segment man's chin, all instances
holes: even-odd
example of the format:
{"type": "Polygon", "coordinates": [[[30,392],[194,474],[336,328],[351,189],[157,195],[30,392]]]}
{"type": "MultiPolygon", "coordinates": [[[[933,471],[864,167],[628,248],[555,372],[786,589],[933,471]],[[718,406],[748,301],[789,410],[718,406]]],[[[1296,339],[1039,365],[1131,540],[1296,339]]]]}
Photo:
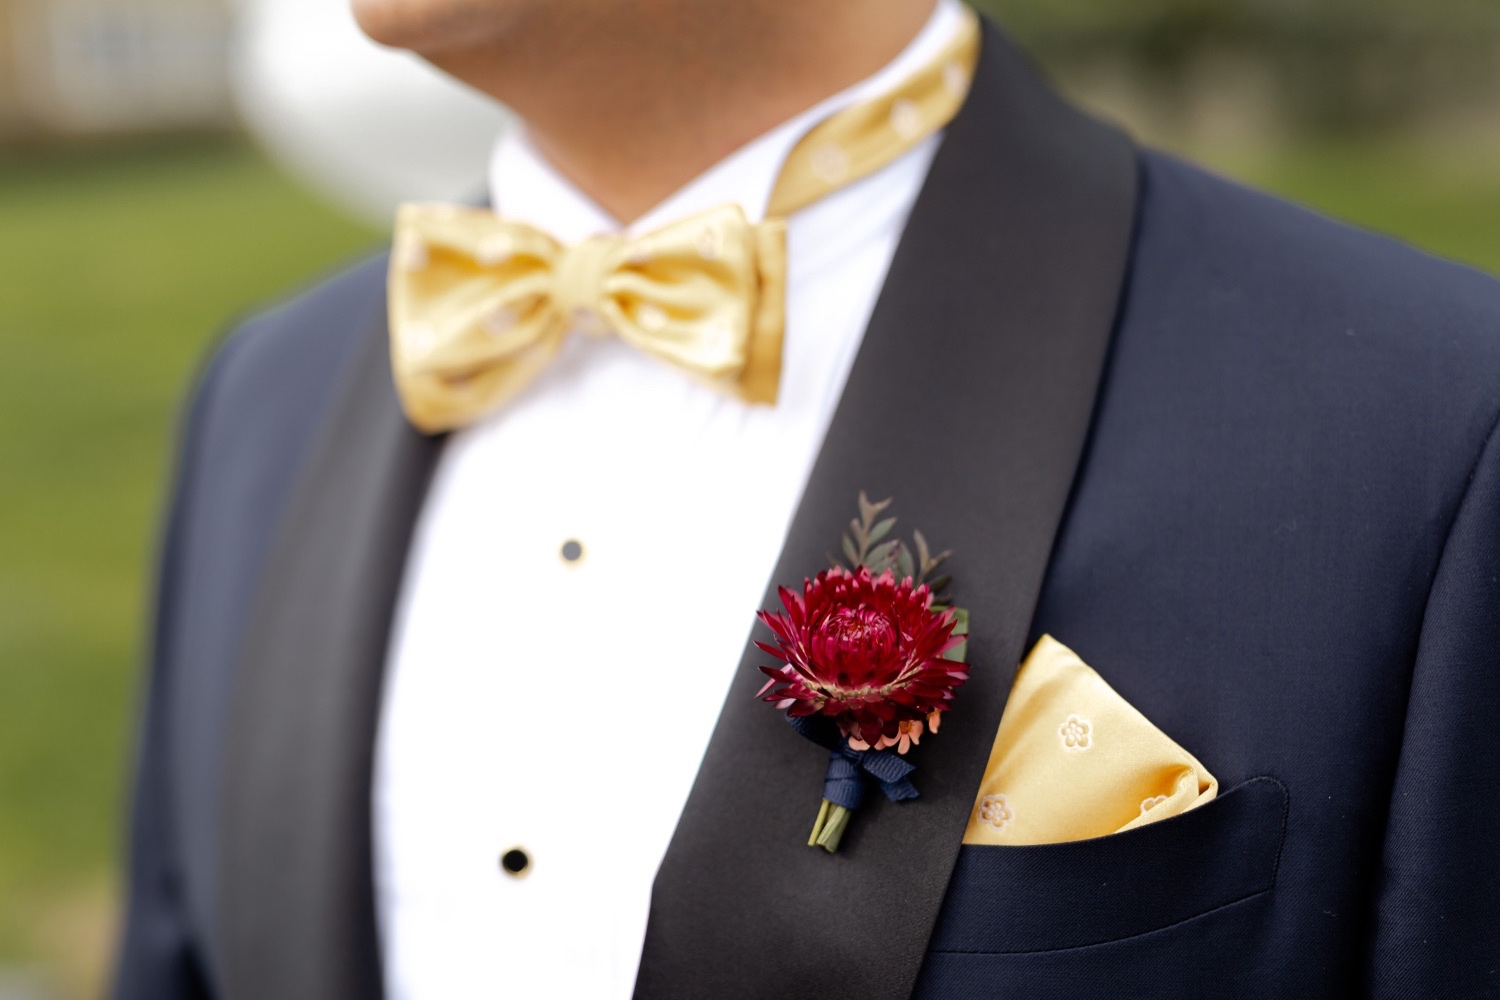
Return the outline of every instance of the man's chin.
{"type": "Polygon", "coordinates": [[[361,30],[374,41],[383,45],[410,50],[425,55],[457,51],[491,41],[507,33],[521,17],[530,0],[350,0],[351,9],[361,30]]]}

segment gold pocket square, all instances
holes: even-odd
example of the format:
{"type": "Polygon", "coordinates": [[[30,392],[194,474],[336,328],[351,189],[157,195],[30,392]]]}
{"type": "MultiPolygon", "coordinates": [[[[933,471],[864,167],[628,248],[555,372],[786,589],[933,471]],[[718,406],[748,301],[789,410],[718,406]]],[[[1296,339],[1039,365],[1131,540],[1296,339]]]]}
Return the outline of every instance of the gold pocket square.
{"type": "Polygon", "coordinates": [[[1076,841],[1120,832],[1180,814],[1214,799],[1219,782],[1201,764],[1130,705],[1070,649],[1045,635],[1026,659],[1014,682],[963,842],[972,845],[1030,845],[1076,841]]]}

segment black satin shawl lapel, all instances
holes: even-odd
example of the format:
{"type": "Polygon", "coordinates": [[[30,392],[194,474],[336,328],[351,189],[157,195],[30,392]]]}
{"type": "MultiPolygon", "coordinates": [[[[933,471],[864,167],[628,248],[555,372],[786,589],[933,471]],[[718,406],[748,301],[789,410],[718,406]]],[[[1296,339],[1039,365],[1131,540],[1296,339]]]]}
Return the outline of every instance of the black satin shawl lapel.
{"type": "Polygon", "coordinates": [[[373,754],[388,633],[412,531],[442,440],[416,434],[401,414],[390,377],[383,302],[343,393],[282,526],[265,571],[235,690],[226,768],[221,869],[222,988],[230,1000],[319,1000],[380,997],[382,989],[373,895],[370,817],[373,754]]]}
{"type": "Polygon", "coordinates": [[[755,701],[764,655],[748,647],[656,883],[636,993],[637,997],[807,997],[875,999],[908,997],[920,967],[1029,628],[1050,553],[1082,452],[1124,280],[1136,205],[1136,157],[1129,140],[1061,103],[1005,39],[989,29],[968,102],[952,124],[914,209],[772,581],[795,584],[825,565],[863,489],[874,499],[894,495],[902,529],[920,528],[937,547],[953,548],[954,599],[972,611],[971,677],[939,734],[914,755],[920,800],[891,805],[875,794],[855,818],[839,855],[805,845],[819,800],[826,753],[796,736],[771,706],[755,701]]]}

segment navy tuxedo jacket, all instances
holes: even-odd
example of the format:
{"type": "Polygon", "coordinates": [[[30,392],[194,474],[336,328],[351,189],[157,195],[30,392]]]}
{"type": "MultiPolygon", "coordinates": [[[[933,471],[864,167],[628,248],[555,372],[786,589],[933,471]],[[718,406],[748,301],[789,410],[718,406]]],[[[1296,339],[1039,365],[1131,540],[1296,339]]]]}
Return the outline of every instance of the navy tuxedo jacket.
{"type": "MultiPolygon", "coordinates": [[[[655,884],[638,997],[1458,997],[1500,995],[1500,440],[1500,286],[1491,279],[1229,184],[1125,139],[1056,99],[1001,36],[989,30],[970,97],[949,131],[915,208],[775,574],[790,581],[818,568],[857,491],[900,496],[904,516],[955,541],[959,601],[972,610],[971,678],[942,737],[920,748],[917,802],[868,804],[835,857],[806,847],[806,783],[825,757],[754,699],[762,657],[750,646],[655,884]],[[1180,817],[1096,841],[1023,847],[960,845],[1016,663],[1043,632],[1061,638],[1222,781],[1220,798],[1180,817]]],[[[414,519],[443,440],[417,435],[400,418],[385,357],[384,260],[370,261],[251,321],[226,341],[204,373],[187,417],[165,542],[130,854],[130,900],[115,995],[126,1000],[376,998],[381,991],[370,860],[370,774],[386,634],[414,519]]]]}

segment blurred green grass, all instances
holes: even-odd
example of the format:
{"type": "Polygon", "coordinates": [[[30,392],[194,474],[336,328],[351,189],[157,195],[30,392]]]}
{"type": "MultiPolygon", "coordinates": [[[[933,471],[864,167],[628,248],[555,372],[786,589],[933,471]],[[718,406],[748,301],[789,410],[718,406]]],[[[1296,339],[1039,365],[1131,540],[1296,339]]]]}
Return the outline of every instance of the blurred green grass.
{"type": "Polygon", "coordinates": [[[295,286],[330,264],[374,244],[377,235],[302,193],[243,142],[196,140],[31,155],[0,160],[0,555],[0,965],[43,966],[65,994],[87,989],[108,946],[112,889],[146,604],[145,589],[179,396],[204,351],[231,317],[295,286]]]}
{"type": "MultiPolygon", "coordinates": [[[[375,243],[379,235],[308,197],[242,141],[202,140],[0,159],[0,581],[0,965],[39,969],[67,996],[92,993],[111,944],[123,804],[155,530],[179,399],[203,353],[229,320],[375,243]]],[[[1500,273],[1500,157],[1475,150],[1385,138],[1304,144],[1256,153],[1188,150],[1228,173],[1440,253],[1500,273]]]]}

